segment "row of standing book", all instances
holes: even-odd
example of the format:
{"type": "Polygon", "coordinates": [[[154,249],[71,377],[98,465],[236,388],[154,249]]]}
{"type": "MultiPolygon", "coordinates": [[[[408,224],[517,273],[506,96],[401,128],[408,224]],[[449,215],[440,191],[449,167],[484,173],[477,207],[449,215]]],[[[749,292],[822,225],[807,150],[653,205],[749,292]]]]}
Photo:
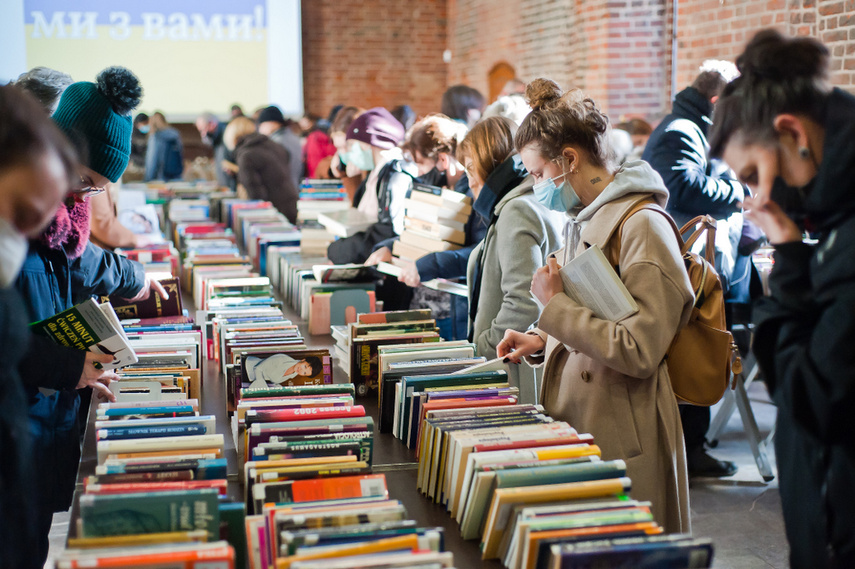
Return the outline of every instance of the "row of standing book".
{"type": "MultiPolygon", "coordinates": [[[[184,258],[184,268],[193,279],[199,320],[209,345],[211,358],[217,361],[226,381],[232,432],[239,464],[238,474],[243,486],[242,502],[248,514],[245,523],[248,565],[254,569],[334,567],[374,567],[380,559],[388,567],[451,567],[452,555],[444,551],[442,529],[421,527],[409,518],[399,500],[390,500],[384,474],[373,473],[374,424],[362,406],[354,404],[355,385],[332,385],[332,358],[326,349],[307,349],[299,330],[282,314],[282,306],[273,293],[271,279],[252,252],[277,247],[284,253],[299,254],[299,243],[264,241],[278,233],[273,229],[253,244],[261,226],[278,223],[275,212],[262,202],[234,202],[229,199],[222,202],[219,232],[232,234],[239,249],[250,253],[245,260],[224,265],[206,262],[205,254],[218,255],[224,252],[198,247],[184,258]]],[[[177,236],[184,236],[183,246],[207,239],[217,240],[216,234],[203,234],[190,225],[179,226],[177,236]]]]}
{"type": "MultiPolygon", "coordinates": [[[[239,560],[245,555],[246,539],[244,530],[245,504],[229,500],[225,435],[216,432],[216,416],[200,414],[206,383],[217,379],[203,376],[205,353],[202,331],[182,305],[179,250],[161,238],[150,246],[120,252],[144,265],[147,276],[161,280],[169,298],[153,294],[145,301],[131,302],[115,297],[89,300],[34,327],[52,335],[58,342],[84,349],[114,354],[114,362],[104,367],[115,368],[120,379],[109,384],[117,402],[101,402],[93,409],[96,464],[94,473],[86,478],[77,498],[78,516],[73,520],[66,549],[57,556],[57,568],[94,567],[220,567],[224,569],[244,566],[239,560]],[[77,332],[74,337],[59,338],[62,330],[77,332]]],[[[193,206],[172,212],[175,216],[199,217],[199,198],[193,197],[193,206]]],[[[164,211],[163,227],[170,224],[168,209],[164,211]]],[[[187,187],[187,193],[200,190],[187,187]]]]}

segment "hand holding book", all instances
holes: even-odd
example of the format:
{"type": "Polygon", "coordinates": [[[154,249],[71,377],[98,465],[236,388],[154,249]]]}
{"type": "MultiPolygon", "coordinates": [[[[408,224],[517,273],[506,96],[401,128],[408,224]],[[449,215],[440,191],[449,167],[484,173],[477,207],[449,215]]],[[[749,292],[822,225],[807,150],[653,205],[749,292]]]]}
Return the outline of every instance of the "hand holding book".
{"type": "Polygon", "coordinates": [[[149,298],[152,292],[154,292],[161,296],[164,300],[168,300],[169,296],[166,290],[159,281],[146,277],[145,283],[141,290],[134,297],[126,300],[133,302],[145,300],[149,298]]]}
{"type": "Polygon", "coordinates": [[[109,364],[113,362],[113,355],[109,354],[103,354],[92,352],[86,352],[86,356],[83,371],[76,387],[78,389],[89,387],[93,388],[94,393],[101,399],[106,399],[111,402],[116,402],[116,397],[107,386],[109,385],[112,380],[119,380],[118,374],[111,370],[104,370],[102,364],[109,364]]]}
{"type": "Polygon", "coordinates": [[[531,292],[540,303],[544,306],[550,301],[552,297],[564,291],[564,287],[560,275],[560,268],[555,257],[548,257],[547,264],[536,271],[532,279],[531,292]]]}

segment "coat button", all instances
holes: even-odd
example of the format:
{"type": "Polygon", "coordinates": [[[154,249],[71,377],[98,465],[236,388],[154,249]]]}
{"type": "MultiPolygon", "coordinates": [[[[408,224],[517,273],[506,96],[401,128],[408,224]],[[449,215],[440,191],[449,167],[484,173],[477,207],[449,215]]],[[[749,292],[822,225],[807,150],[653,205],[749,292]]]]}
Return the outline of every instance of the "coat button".
{"type": "Polygon", "coordinates": [[[581,379],[585,382],[589,382],[591,381],[591,377],[590,373],[586,370],[581,372],[581,379]]]}

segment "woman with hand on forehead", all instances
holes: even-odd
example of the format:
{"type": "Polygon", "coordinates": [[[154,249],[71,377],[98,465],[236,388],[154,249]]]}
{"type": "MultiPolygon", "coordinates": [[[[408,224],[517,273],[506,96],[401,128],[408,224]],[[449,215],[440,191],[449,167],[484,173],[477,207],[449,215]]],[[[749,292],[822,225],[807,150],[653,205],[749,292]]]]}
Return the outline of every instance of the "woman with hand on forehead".
{"type": "Polygon", "coordinates": [[[782,502],[792,567],[855,567],[855,502],[851,499],[855,477],[855,447],[852,442],[855,401],[855,352],[851,348],[855,327],[855,96],[833,87],[829,80],[829,50],[812,38],[787,38],[772,29],[759,32],[736,61],[741,75],[726,87],[717,103],[710,135],[711,155],[722,157],[755,195],[744,202],[747,217],[762,229],[776,250],[769,282],[772,295],[759,301],[754,308],[755,330],[752,347],[778,412],[775,444],[782,502]],[[807,230],[819,241],[815,244],[802,243],[802,232],[807,230]]]}
{"type": "Polygon", "coordinates": [[[580,432],[590,432],[601,449],[603,460],[624,459],[632,485],[632,498],[651,502],[654,518],[669,533],[690,531],[687,467],[680,418],[664,355],[677,332],[689,319],[694,299],[672,223],[664,210],[669,195],[660,176],[644,161],[630,161],[617,168],[608,140],[609,122],[593,101],[576,89],[563,94],[553,81],[538,79],[528,86],[526,95],[533,110],[521,124],[514,141],[523,161],[535,181],[534,194],[546,207],[568,213],[563,250],[556,252],[531,280],[531,292],[544,306],[536,329],[526,333],[507,330],[497,353],[515,364],[527,356],[531,364],[545,363],[540,401],[551,416],[569,423],[580,432]],[[608,259],[617,258],[620,278],[637,304],[639,311],[616,322],[600,318],[565,294],[558,269],[590,246],[600,246],[608,259]],[[650,209],[632,210],[640,203],[650,203],[650,209]]]}

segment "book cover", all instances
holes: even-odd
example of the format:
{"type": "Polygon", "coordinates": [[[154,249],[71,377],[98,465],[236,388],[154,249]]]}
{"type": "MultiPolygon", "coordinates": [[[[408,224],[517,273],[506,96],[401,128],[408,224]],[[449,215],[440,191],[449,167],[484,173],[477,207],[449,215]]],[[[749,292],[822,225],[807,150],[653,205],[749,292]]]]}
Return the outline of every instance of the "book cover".
{"type": "Polygon", "coordinates": [[[29,325],[34,333],[50,338],[60,345],[114,356],[113,362],[103,365],[103,369],[113,369],[136,363],[138,359],[109,303],[100,305],[90,298],[79,304],[42,321],[29,325]]]}
{"type": "Polygon", "coordinates": [[[164,279],[160,281],[170,298],[164,299],[158,294],[152,292],[147,299],[133,302],[121,298],[116,295],[111,295],[107,297],[101,297],[102,302],[109,301],[120,319],[156,319],[167,317],[182,317],[183,309],[179,280],[176,276],[169,279],[164,279]]]}
{"type": "Polygon", "coordinates": [[[84,494],[80,499],[80,518],[82,537],[94,537],[115,535],[200,530],[207,531],[209,541],[217,540],[219,533],[218,492],[214,488],[168,492],[152,492],[141,494],[98,495],[94,494],[84,494]]]}

